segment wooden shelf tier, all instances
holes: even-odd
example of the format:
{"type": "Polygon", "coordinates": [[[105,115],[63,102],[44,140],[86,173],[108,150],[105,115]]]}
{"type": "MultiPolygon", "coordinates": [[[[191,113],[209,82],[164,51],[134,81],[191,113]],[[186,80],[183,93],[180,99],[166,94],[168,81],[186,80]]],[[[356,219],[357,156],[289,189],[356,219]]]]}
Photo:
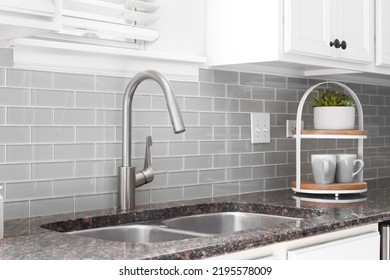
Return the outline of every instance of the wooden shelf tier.
{"type": "Polygon", "coordinates": [[[302,180],[300,188],[300,190],[295,189],[296,187],[296,183],[294,180],[292,183],[293,188],[295,191],[302,192],[312,192],[314,193],[318,191],[322,193],[350,193],[365,192],[367,189],[367,183],[365,182],[361,182],[341,183],[337,183],[325,185],[316,184],[312,181],[306,180],[302,180]]]}
{"type": "MultiPolygon", "coordinates": [[[[368,134],[368,130],[302,130],[301,134],[301,138],[304,139],[324,138],[331,139],[366,139],[368,134]]],[[[296,133],[297,132],[293,131],[293,137],[296,138],[296,133]]]]}

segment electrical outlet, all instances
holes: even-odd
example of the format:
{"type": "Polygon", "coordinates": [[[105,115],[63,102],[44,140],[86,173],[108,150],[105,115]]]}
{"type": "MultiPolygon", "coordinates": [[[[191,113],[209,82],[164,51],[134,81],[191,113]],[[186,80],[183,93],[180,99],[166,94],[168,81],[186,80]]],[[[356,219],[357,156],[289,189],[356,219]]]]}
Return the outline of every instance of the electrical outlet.
{"type": "MultiPolygon", "coordinates": [[[[293,134],[292,132],[295,130],[296,130],[296,120],[287,120],[286,123],[286,137],[288,138],[292,138],[293,134]]],[[[304,127],[304,123],[302,120],[301,122],[301,127],[302,131],[304,127]]]]}
{"type": "Polygon", "coordinates": [[[270,114],[268,113],[251,113],[251,143],[270,143],[270,114]]]}

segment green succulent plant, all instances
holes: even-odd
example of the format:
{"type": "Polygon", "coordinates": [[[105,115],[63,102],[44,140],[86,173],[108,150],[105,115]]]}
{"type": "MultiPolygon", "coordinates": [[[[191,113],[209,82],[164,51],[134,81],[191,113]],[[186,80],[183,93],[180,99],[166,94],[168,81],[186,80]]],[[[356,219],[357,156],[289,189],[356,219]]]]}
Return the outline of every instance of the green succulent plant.
{"type": "Polygon", "coordinates": [[[342,91],[338,91],[334,88],[329,88],[325,89],[321,88],[317,90],[317,95],[312,98],[313,107],[330,106],[346,106],[351,107],[355,106],[355,103],[352,97],[342,91]]]}

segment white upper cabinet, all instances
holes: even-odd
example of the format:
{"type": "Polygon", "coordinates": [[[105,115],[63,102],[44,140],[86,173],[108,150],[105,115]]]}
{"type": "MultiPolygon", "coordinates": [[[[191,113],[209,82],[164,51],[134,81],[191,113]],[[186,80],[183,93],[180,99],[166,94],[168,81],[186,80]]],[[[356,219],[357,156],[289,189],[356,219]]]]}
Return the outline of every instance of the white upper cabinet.
{"type": "Polygon", "coordinates": [[[390,66],[390,16],[389,18],[390,12],[390,1],[386,0],[377,0],[376,3],[376,64],[383,66],[390,66]]]}
{"type": "Polygon", "coordinates": [[[55,31],[59,31],[61,28],[61,0],[30,0],[26,1],[20,0],[0,0],[0,40],[11,39],[35,35],[55,31]]]}
{"type": "Polygon", "coordinates": [[[284,34],[285,52],[311,55],[323,57],[333,57],[334,49],[329,46],[329,42],[334,36],[334,22],[331,17],[331,14],[333,10],[333,1],[325,0],[292,0],[288,1],[285,1],[284,12],[285,21],[284,24],[284,34]]]}
{"type": "Polygon", "coordinates": [[[286,53],[293,53],[364,63],[372,63],[374,60],[374,1],[369,0],[284,0],[284,13],[285,19],[284,26],[285,36],[284,40],[286,53]]]}
{"type": "MultiPolygon", "coordinates": [[[[209,66],[235,69],[241,71],[261,71],[308,76],[317,76],[337,74],[353,74],[359,72],[390,74],[390,68],[378,68],[375,63],[375,2],[370,0],[210,0],[207,3],[207,57],[209,66]]],[[[390,56],[390,38],[382,27],[382,44],[383,56],[390,56]]],[[[390,14],[390,7],[381,10],[382,19],[390,14]]],[[[383,25],[390,25],[383,20],[383,25]]]]}

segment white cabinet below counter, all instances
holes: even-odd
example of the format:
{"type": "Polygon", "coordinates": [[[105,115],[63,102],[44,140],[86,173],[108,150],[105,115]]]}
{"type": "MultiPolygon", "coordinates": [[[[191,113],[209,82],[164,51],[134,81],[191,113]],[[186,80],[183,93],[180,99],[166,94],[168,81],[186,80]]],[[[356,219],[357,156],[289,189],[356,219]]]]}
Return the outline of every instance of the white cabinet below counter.
{"type": "Polygon", "coordinates": [[[267,260],[329,260],[379,260],[380,252],[380,236],[377,223],[368,225],[317,235],[296,240],[277,243],[262,247],[209,258],[208,259],[267,260]]]}
{"type": "Polygon", "coordinates": [[[334,241],[326,242],[321,244],[288,251],[287,260],[333,260],[337,259],[348,260],[379,260],[379,238],[380,240],[379,232],[372,232],[342,239],[338,239],[334,241]]]}

